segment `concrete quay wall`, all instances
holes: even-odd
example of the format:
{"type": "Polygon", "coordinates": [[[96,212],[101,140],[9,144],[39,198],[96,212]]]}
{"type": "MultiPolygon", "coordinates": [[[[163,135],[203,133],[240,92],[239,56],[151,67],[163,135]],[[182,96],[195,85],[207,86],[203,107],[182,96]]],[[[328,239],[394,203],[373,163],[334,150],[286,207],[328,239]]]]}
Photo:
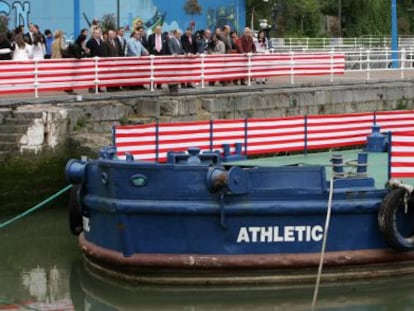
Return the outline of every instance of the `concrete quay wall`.
{"type": "Polygon", "coordinates": [[[76,101],[75,97],[59,96],[54,98],[38,99],[20,104],[18,100],[0,101],[0,152],[5,153],[23,152],[29,150],[37,152],[47,147],[54,148],[69,138],[75,139],[79,144],[94,148],[111,143],[111,125],[116,124],[126,124],[152,122],[157,119],[161,122],[171,122],[214,119],[257,118],[278,117],[308,114],[332,114],[414,108],[414,83],[410,81],[354,83],[344,84],[280,86],[251,87],[243,88],[233,87],[181,90],[179,95],[170,95],[167,91],[157,92],[106,93],[98,95],[84,95],[82,101],[76,101]]]}

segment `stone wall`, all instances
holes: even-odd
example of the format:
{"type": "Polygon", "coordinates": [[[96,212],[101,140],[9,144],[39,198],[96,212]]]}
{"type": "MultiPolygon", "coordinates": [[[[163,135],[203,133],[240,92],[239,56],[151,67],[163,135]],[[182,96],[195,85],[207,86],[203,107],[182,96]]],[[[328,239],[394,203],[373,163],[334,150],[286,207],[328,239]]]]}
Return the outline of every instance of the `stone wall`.
{"type": "Polygon", "coordinates": [[[105,98],[93,96],[89,98],[85,96],[83,102],[77,102],[72,99],[52,104],[16,105],[12,107],[0,109],[0,152],[33,150],[37,152],[45,147],[54,147],[68,138],[73,138],[81,144],[94,148],[111,143],[111,128],[113,124],[120,124],[154,122],[157,118],[161,122],[171,122],[197,120],[219,119],[279,117],[308,114],[330,114],[414,108],[414,92],[413,83],[406,81],[397,82],[318,86],[274,87],[234,89],[229,88],[221,89],[214,93],[200,90],[184,93],[177,96],[161,95],[154,93],[142,95],[138,92],[129,96],[113,97],[107,94],[105,98]]]}

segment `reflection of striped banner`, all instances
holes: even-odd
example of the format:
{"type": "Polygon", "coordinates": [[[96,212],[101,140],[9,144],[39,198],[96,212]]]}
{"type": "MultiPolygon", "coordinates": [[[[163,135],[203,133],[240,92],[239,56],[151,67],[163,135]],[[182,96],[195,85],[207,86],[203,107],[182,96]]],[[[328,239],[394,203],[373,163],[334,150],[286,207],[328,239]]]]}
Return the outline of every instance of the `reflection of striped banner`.
{"type": "Polygon", "coordinates": [[[392,134],[391,159],[391,178],[414,178],[414,132],[398,132],[392,134]]]}

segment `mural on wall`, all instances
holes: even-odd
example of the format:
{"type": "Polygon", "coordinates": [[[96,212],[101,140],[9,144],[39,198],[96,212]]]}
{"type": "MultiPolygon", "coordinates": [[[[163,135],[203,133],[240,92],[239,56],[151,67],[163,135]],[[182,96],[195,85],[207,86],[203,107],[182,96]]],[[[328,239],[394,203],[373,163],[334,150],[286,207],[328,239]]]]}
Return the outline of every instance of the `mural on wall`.
{"type": "Polygon", "coordinates": [[[185,0],[176,1],[172,4],[172,0],[80,0],[80,20],[75,21],[74,0],[61,1],[51,0],[0,0],[0,15],[7,15],[9,23],[9,29],[13,29],[20,25],[24,25],[27,31],[29,23],[38,24],[42,32],[48,28],[52,30],[62,29],[68,38],[73,38],[75,25],[79,28],[89,28],[92,20],[96,19],[100,20],[104,15],[111,14],[120,17],[120,25],[131,31],[135,21],[141,19],[147,29],[148,34],[158,25],[163,25],[164,32],[179,28],[183,30],[190,26],[196,29],[209,28],[213,30],[226,24],[239,31],[244,27],[245,15],[245,0],[198,0],[202,8],[202,14],[191,17],[185,14],[184,9],[185,0]]]}
{"type": "Polygon", "coordinates": [[[11,3],[6,2],[8,1],[0,0],[0,14],[8,16],[9,21],[9,25],[7,26],[11,29],[15,28],[20,25],[24,25],[27,29],[29,22],[29,17],[30,13],[31,5],[29,1],[14,1],[11,3]]]}

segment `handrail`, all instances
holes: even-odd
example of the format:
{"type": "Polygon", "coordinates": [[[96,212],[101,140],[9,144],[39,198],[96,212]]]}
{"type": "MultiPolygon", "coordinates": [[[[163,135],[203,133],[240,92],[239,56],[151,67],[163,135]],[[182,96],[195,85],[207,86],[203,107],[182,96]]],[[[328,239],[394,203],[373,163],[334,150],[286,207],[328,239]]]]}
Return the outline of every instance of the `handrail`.
{"type": "Polygon", "coordinates": [[[150,85],[153,92],[155,84],[198,83],[202,89],[207,86],[206,82],[229,81],[244,79],[249,83],[256,78],[273,77],[278,78],[278,82],[284,81],[293,85],[303,76],[319,76],[322,82],[324,76],[329,77],[329,83],[340,82],[348,79],[356,82],[360,81],[405,79],[414,76],[414,45],[397,51],[398,68],[392,68],[394,51],[387,47],[379,47],[350,49],[332,48],[328,50],[315,49],[282,51],[273,48],[269,54],[235,54],[213,55],[129,57],[109,58],[62,59],[27,61],[1,61],[2,67],[0,74],[0,95],[8,95],[18,93],[34,94],[37,98],[41,92],[86,89],[92,89],[97,90],[101,87],[121,86],[150,85]]]}

